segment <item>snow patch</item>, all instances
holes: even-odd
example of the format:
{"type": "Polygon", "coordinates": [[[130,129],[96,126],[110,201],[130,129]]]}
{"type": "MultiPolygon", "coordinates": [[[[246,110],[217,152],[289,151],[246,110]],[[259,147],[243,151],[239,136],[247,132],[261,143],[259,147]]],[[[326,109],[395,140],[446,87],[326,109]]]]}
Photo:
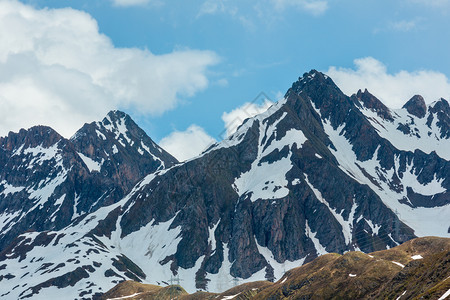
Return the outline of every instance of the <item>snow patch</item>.
{"type": "Polygon", "coordinates": [[[233,187],[237,192],[239,196],[246,194],[250,195],[250,200],[255,201],[259,199],[279,199],[285,197],[289,194],[288,183],[286,176],[293,166],[291,160],[291,151],[288,156],[272,162],[263,161],[264,158],[275,150],[281,151],[286,145],[291,149],[295,143],[299,149],[307,139],[301,130],[292,129],[286,132],[284,136],[278,137],[277,126],[286,116],[288,112],[284,112],[280,117],[271,124],[267,125],[267,119],[262,119],[265,113],[260,115],[258,125],[259,129],[258,144],[258,151],[256,159],[252,164],[250,170],[240,175],[234,182],[233,187]],[[271,143],[267,144],[270,139],[271,143]],[[275,172],[272,170],[278,170],[275,172]]]}
{"type": "Polygon", "coordinates": [[[41,165],[46,161],[56,158],[59,151],[58,146],[59,142],[58,142],[48,148],[43,148],[45,147],[39,146],[25,149],[21,152],[24,154],[31,154],[34,158],[30,161],[29,166],[29,168],[36,164],[41,165]]]}
{"type": "Polygon", "coordinates": [[[19,217],[21,212],[20,211],[16,211],[12,213],[10,213],[4,212],[0,214],[0,232],[1,230],[2,234],[6,234],[11,228],[6,226],[11,223],[15,218],[19,217]]]}
{"type": "Polygon", "coordinates": [[[287,188],[288,182],[285,175],[292,167],[290,155],[288,157],[272,163],[265,162],[260,165],[254,164],[249,171],[240,175],[240,177],[235,180],[234,184],[240,197],[244,194],[250,194],[251,201],[255,201],[259,199],[279,199],[289,195],[289,189],[287,188]],[[277,170],[277,172],[273,172],[273,170],[277,170]]]}
{"type": "Polygon", "coordinates": [[[136,293],[131,295],[119,297],[113,298],[109,298],[106,300],[115,300],[126,299],[134,297],[143,293],[136,293]]]}
{"type": "Polygon", "coordinates": [[[404,265],[398,262],[394,261],[391,262],[403,268],[406,267],[404,265]]]}
{"type": "Polygon", "coordinates": [[[446,290],[448,291],[444,293],[438,300],[443,300],[450,296],[450,289],[448,290],[446,290]]]}
{"type": "Polygon", "coordinates": [[[307,219],[306,221],[305,228],[306,234],[312,241],[318,254],[319,255],[323,255],[328,253],[325,247],[324,248],[317,237],[316,239],[316,236],[317,232],[312,232],[312,231],[309,226],[307,219]]]}
{"type": "Polygon", "coordinates": [[[54,179],[48,178],[45,179],[39,184],[37,189],[29,188],[26,191],[30,193],[29,198],[36,202],[35,205],[28,211],[33,211],[37,206],[42,207],[48,200],[58,186],[62,184],[67,178],[68,170],[63,169],[61,172],[56,175],[54,179]]]}
{"type": "Polygon", "coordinates": [[[381,227],[381,225],[376,224],[374,225],[372,221],[365,218],[364,219],[366,222],[370,227],[372,231],[372,235],[378,235],[379,230],[381,227]]]}
{"type": "MultiPolygon", "coordinates": [[[[330,204],[325,200],[320,191],[313,186],[309,181],[308,179],[308,175],[304,173],[306,183],[308,184],[311,189],[318,200],[322,203],[326,205],[329,210],[342,227],[342,233],[344,237],[345,241],[345,242],[348,246],[351,243],[352,239],[353,220],[353,216],[347,220],[343,219],[342,213],[338,214],[335,208],[331,208],[330,204]]],[[[354,203],[352,207],[351,211],[356,211],[356,203],[354,203]]]]}
{"type": "Polygon", "coordinates": [[[54,202],[54,206],[60,206],[63,202],[66,196],[65,194],[63,195],[58,199],[54,202]]]}
{"type": "Polygon", "coordinates": [[[212,292],[222,292],[229,289],[229,288],[233,287],[233,278],[230,273],[231,265],[232,265],[229,259],[229,251],[228,244],[224,243],[223,246],[223,255],[224,259],[219,270],[218,274],[207,274],[207,278],[211,280],[208,284],[208,290],[212,292]]]}
{"type": "Polygon", "coordinates": [[[0,186],[3,186],[4,189],[1,193],[0,191],[0,195],[4,195],[5,197],[9,195],[10,194],[14,194],[20,192],[26,188],[24,187],[18,187],[8,184],[6,180],[2,180],[4,181],[0,182],[0,186]]]}
{"type": "Polygon", "coordinates": [[[293,185],[297,185],[301,183],[301,180],[298,178],[297,178],[293,180],[291,184],[293,185]]]}
{"type": "Polygon", "coordinates": [[[89,170],[89,172],[91,172],[95,171],[100,172],[104,160],[102,157],[102,161],[101,163],[97,162],[81,153],[78,152],[79,157],[81,158],[89,170]]]}
{"type": "Polygon", "coordinates": [[[106,136],[97,129],[95,130],[97,135],[97,136],[103,140],[106,140],[107,139],[106,136]]]}
{"type": "Polygon", "coordinates": [[[81,215],[82,214],[77,212],[77,208],[78,202],[80,198],[80,196],[75,193],[73,208],[73,214],[71,220],[73,220],[81,215]]]}
{"type": "Polygon", "coordinates": [[[113,154],[117,154],[119,152],[117,147],[115,144],[112,146],[112,150],[113,154]]]}
{"type": "Polygon", "coordinates": [[[234,295],[229,296],[225,296],[221,299],[226,300],[233,299],[239,295],[240,294],[242,293],[239,293],[234,295]]]}
{"type": "MultiPolygon", "coordinates": [[[[266,247],[260,246],[255,237],[255,241],[259,252],[272,267],[274,271],[275,282],[276,281],[282,278],[288,270],[298,267],[302,266],[306,258],[306,257],[295,261],[291,261],[287,260],[281,263],[275,260],[271,250],[266,247]]],[[[250,281],[264,280],[268,280],[265,277],[265,268],[254,274],[249,278],[255,278],[250,281]]],[[[250,282],[248,279],[246,282],[250,282]]]]}
{"type": "Polygon", "coordinates": [[[407,290],[405,290],[400,296],[395,299],[398,300],[403,296],[406,294],[407,290]]]}
{"type": "Polygon", "coordinates": [[[215,235],[214,235],[217,228],[220,222],[220,219],[213,227],[209,229],[209,233],[208,244],[211,244],[211,253],[213,253],[216,249],[216,242],[215,235]]]}

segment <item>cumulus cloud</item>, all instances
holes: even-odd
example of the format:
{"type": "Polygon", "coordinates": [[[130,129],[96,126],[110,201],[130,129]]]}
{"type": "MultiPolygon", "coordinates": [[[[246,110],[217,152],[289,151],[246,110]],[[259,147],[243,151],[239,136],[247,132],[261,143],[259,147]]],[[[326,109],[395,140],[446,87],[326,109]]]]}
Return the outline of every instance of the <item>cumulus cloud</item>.
{"type": "Polygon", "coordinates": [[[430,70],[420,70],[411,72],[405,71],[400,71],[394,74],[388,73],[387,67],[381,62],[371,57],[354,59],[355,69],[346,68],[330,67],[326,73],[330,76],[343,92],[350,96],[358,90],[366,88],[391,108],[399,108],[415,94],[419,94],[423,96],[426,102],[430,103],[442,97],[448,99],[450,95],[450,82],[446,75],[442,73],[430,70]]]}
{"type": "Polygon", "coordinates": [[[182,50],[160,55],[156,55],[147,50],[131,48],[116,48],[108,37],[100,33],[96,22],[89,14],[73,9],[37,9],[16,1],[0,1],[0,136],[6,135],[9,130],[16,131],[23,127],[28,127],[39,124],[50,125],[66,137],[71,135],[85,122],[101,118],[111,109],[133,109],[146,114],[159,114],[177,106],[180,98],[189,97],[206,88],[209,83],[206,74],[210,66],[218,63],[219,57],[212,51],[182,50]]]}
{"type": "Polygon", "coordinates": [[[159,143],[159,145],[175,157],[180,161],[184,161],[188,159],[192,158],[198,155],[205,150],[214,143],[217,141],[207,134],[204,129],[194,124],[188,127],[185,131],[175,131],[166,137],[163,138],[159,143]]]}
{"type": "Polygon", "coordinates": [[[317,16],[323,14],[328,8],[328,2],[324,0],[272,0],[272,1],[276,10],[284,10],[292,7],[300,9],[317,16]]]}
{"type": "Polygon", "coordinates": [[[252,117],[265,111],[274,103],[266,99],[263,103],[259,104],[255,103],[246,103],[230,112],[224,112],[222,115],[222,119],[224,122],[226,131],[226,135],[229,136],[235,132],[239,126],[243,123],[245,119],[252,117]]]}

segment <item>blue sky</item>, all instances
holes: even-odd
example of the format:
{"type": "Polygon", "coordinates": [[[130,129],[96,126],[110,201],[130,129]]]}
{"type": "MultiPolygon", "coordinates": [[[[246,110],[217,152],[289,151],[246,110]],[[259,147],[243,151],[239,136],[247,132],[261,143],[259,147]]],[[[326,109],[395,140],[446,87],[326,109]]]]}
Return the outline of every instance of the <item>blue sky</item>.
{"type": "MultiPolygon", "coordinates": [[[[26,51],[36,53],[37,59],[25,51],[23,47],[8,47],[11,40],[0,34],[0,44],[7,48],[0,62],[6,70],[16,65],[11,53],[24,55],[37,65],[30,71],[25,68],[22,74],[39,73],[40,66],[51,67],[53,73],[45,83],[42,75],[30,76],[34,88],[25,98],[38,94],[33,104],[52,96],[60,102],[58,108],[67,113],[78,99],[89,98],[89,112],[76,108],[78,116],[51,125],[67,136],[71,129],[111,109],[122,109],[131,115],[156,142],[178,131],[178,139],[165,139],[173,147],[182,147],[181,134],[192,125],[191,133],[205,143],[219,137],[225,131],[223,114],[237,109],[263,92],[272,100],[277,100],[300,75],[312,69],[329,72],[344,92],[351,93],[366,87],[390,106],[397,107],[415,93],[422,93],[429,103],[439,97],[450,98],[450,56],[450,0],[400,0],[396,1],[372,0],[300,0],[222,1],[202,0],[194,1],[172,0],[102,0],[98,1],[70,0],[45,1],[33,0],[19,2],[6,0],[0,1],[9,4],[10,14],[1,15],[3,31],[14,32],[9,22],[15,10],[30,11],[36,16],[31,20],[21,21],[33,28],[22,32],[24,42],[28,34],[38,41],[26,51]],[[76,38],[83,53],[91,38],[99,44],[91,63],[87,60],[80,68],[76,65],[77,55],[70,45],[58,52],[51,42],[74,43],[63,37],[76,38]],[[58,33],[59,24],[72,19],[76,19],[66,31],[58,33]],[[129,55],[133,64],[114,65],[121,57],[129,55]],[[108,64],[116,72],[105,80],[100,74],[105,74],[108,64]],[[58,83],[63,91],[70,82],[70,95],[54,91],[58,83]],[[67,80],[56,80],[65,69],[71,71],[67,80]],[[139,76],[155,69],[161,81],[154,80],[154,75],[139,76]],[[103,99],[94,109],[90,107],[97,94],[103,99]],[[120,83],[129,79],[131,84],[120,88],[120,83]],[[133,49],[127,53],[117,53],[119,49],[133,49]],[[80,89],[90,96],[85,98],[83,93],[74,96],[80,89]],[[155,86],[147,85],[145,81],[156,81],[155,86]],[[173,81],[165,87],[165,77],[173,81]],[[63,21],[48,22],[49,17],[63,21]],[[186,74],[176,74],[180,67],[186,74]],[[96,22],[98,29],[88,27],[96,22]],[[41,87],[48,92],[39,95],[41,87]],[[101,39],[109,39],[110,46],[101,39]],[[55,65],[64,67],[55,71],[55,65]],[[95,67],[98,60],[104,61],[95,67]],[[140,92],[130,91],[133,87],[140,92]],[[69,7],[73,10],[59,10],[69,7]]],[[[9,91],[16,89],[22,92],[24,83],[3,79],[0,71],[0,98],[3,94],[3,111],[19,112],[12,104],[26,96],[9,91]]],[[[0,123],[1,135],[5,135],[7,131],[32,125],[35,119],[26,116],[21,117],[28,120],[21,127],[20,118],[0,123]]],[[[45,113],[55,107],[47,103],[39,111],[42,117],[34,122],[55,119],[45,113]]],[[[80,60],[89,55],[80,53],[80,60]]]]}

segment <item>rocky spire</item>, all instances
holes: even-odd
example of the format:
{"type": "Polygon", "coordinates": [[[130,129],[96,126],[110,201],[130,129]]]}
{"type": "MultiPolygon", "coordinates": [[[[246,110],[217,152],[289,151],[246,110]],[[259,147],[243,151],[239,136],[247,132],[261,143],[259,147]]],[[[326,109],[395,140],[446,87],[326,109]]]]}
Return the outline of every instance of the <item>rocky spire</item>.
{"type": "Polygon", "coordinates": [[[421,118],[425,117],[427,109],[425,102],[423,97],[419,95],[414,95],[402,108],[406,109],[409,113],[420,118],[421,118]]]}

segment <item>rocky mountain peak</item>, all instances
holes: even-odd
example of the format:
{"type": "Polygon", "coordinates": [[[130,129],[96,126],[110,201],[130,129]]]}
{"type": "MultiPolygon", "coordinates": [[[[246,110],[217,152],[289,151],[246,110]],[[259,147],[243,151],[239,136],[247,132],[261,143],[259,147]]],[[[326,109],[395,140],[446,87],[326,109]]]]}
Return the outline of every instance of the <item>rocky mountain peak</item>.
{"type": "Polygon", "coordinates": [[[446,99],[442,98],[439,99],[439,100],[435,102],[429,107],[430,111],[437,112],[439,111],[447,115],[450,115],[450,107],[449,103],[446,99]]]}
{"type": "Polygon", "coordinates": [[[328,76],[323,73],[313,69],[310,72],[304,73],[302,77],[300,77],[297,81],[292,84],[291,91],[292,91],[298,94],[304,89],[308,87],[314,87],[328,85],[335,86],[334,82],[328,76]]]}
{"type": "Polygon", "coordinates": [[[98,171],[106,176],[115,178],[128,189],[138,180],[144,176],[150,171],[154,171],[171,166],[178,161],[157,145],[132,119],[129,115],[121,111],[115,110],[109,112],[105,118],[100,122],[93,122],[89,124],[85,124],[71,139],[75,148],[87,165],[91,165],[90,170],[98,171]],[[128,161],[130,157],[134,158],[126,164],[122,163],[128,161]]]}
{"type": "MultiPolygon", "coordinates": [[[[96,135],[99,138],[103,140],[108,140],[113,139],[119,148],[122,147],[127,147],[136,148],[138,152],[144,155],[152,154],[157,156],[162,153],[170,162],[177,162],[177,160],[154,143],[148,136],[133,120],[128,114],[118,110],[114,110],[109,112],[105,118],[100,122],[94,122],[90,124],[86,124],[87,127],[92,127],[91,131],[95,129],[96,135]]],[[[84,127],[79,131],[82,132],[86,128],[84,127]]]]}
{"type": "Polygon", "coordinates": [[[107,127],[111,126],[116,129],[121,126],[137,126],[128,114],[118,110],[113,110],[109,112],[108,112],[107,116],[102,120],[102,124],[107,127]]]}
{"type": "Polygon", "coordinates": [[[108,113],[103,119],[102,121],[98,122],[87,123],[72,136],[70,140],[75,141],[80,140],[84,136],[89,135],[92,133],[97,133],[92,137],[96,137],[102,140],[107,140],[105,134],[109,136],[111,132],[115,139],[121,142],[121,144],[125,147],[126,144],[132,144],[132,141],[130,139],[133,132],[139,132],[138,138],[146,135],[132,119],[129,115],[121,111],[117,110],[113,110],[108,113]]]}
{"type": "Polygon", "coordinates": [[[450,109],[449,102],[442,98],[429,106],[429,114],[427,120],[427,124],[430,128],[436,116],[436,123],[440,128],[440,138],[444,138],[446,139],[450,138],[450,109]]]}
{"type": "Polygon", "coordinates": [[[364,107],[376,112],[378,116],[382,117],[382,118],[390,121],[394,121],[390,111],[388,107],[387,107],[378,99],[373,95],[366,89],[365,89],[363,93],[360,88],[356,94],[357,95],[352,95],[352,99],[357,100],[355,103],[356,105],[360,106],[361,103],[363,107],[364,107]]]}
{"type": "Polygon", "coordinates": [[[406,109],[409,113],[420,118],[421,118],[425,117],[427,109],[425,102],[423,97],[419,95],[414,95],[402,108],[406,109]]]}
{"type": "Polygon", "coordinates": [[[29,128],[28,130],[22,129],[17,133],[13,132],[9,132],[8,137],[0,137],[0,146],[6,150],[11,151],[16,147],[24,146],[26,148],[31,147],[35,147],[40,146],[44,148],[47,148],[55,144],[63,138],[61,135],[51,128],[47,126],[42,126],[40,125],[29,128]]]}
{"type": "Polygon", "coordinates": [[[114,121],[124,119],[130,119],[130,116],[126,113],[122,111],[118,110],[110,110],[112,111],[108,112],[107,116],[109,119],[114,121]]]}
{"type": "Polygon", "coordinates": [[[349,104],[346,98],[330,77],[325,74],[315,70],[311,70],[310,72],[306,73],[295,82],[292,85],[291,89],[287,92],[287,96],[293,93],[310,101],[316,109],[320,109],[326,115],[323,117],[328,117],[332,110],[341,109],[347,109],[349,104]]]}

